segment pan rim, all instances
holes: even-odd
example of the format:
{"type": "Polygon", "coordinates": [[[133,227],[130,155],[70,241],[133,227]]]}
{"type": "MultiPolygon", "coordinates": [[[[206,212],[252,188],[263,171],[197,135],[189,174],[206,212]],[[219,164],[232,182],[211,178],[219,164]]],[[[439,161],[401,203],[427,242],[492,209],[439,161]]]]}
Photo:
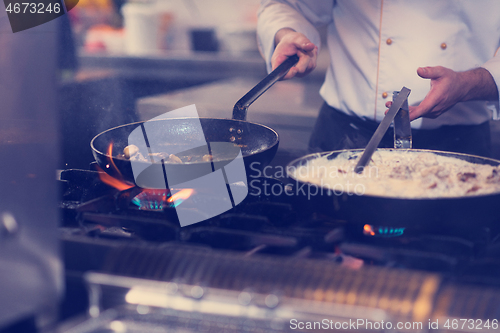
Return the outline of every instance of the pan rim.
{"type": "MultiPolygon", "coordinates": [[[[139,126],[147,122],[152,122],[172,120],[196,119],[205,120],[215,120],[228,121],[242,123],[246,124],[255,125],[266,129],[273,133],[275,138],[274,142],[263,150],[258,152],[262,152],[266,150],[271,149],[276,146],[279,142],[279,134],[275,130],[270,127],[266,125],[261,124],[247,121],[228,118],[197,117],[177,117],[173,118],[169,118],[149,120],[134,122],[113,127],[99,133],[93,137],[90,143],[91,149],[98,154],[102,155],[108,158],[117,159],[125,161],[130,161],[127,159],[121,158],[117,156],[113,156],[99,150],[95,147],[94,143],[98,138],[107,133],[117,129],[132,126],[139,126]]],[[[185,164],[195,164],[202,163],[204,162],[186,162],[185,164]]],[[[253,154],[245,155],[242,154],[243,157],[250,156],[253,154]]]]}

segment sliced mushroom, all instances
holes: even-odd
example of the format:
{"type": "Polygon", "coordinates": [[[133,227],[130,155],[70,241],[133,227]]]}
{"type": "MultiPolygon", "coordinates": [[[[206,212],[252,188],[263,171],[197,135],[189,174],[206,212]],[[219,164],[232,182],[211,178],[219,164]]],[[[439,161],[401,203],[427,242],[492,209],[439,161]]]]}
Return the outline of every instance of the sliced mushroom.
{"type": "Polygon", "coordinates": [[[139,152],[139,148],[137,146],[133,145],[127,145],[123,150],[124,156],[128,159],[129,159],[134,156],[139,152]]]}
{"type": "Polygon", "coordinates": [[[174,154],[170,154],[167,160],[167,162],[181,164],[183,163],[181,159],[175,155],[174,154]]]}

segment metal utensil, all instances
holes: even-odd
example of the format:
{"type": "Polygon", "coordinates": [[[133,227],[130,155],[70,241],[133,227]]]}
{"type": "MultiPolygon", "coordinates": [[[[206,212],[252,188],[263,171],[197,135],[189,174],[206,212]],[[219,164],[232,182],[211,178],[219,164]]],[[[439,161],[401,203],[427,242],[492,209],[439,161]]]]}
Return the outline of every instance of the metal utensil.
{"type": "MultiPolygon", "coordinates": [[[[409,110],[407,98],[397,113],[394,119],[394,148],[399,149],[412,149],[412,138],[411,127],[409,117],[409,110]]],[[[399,91],[393,91],[393,101],[398,97],[399,91]]]]}
{"type": "Polygon", "coordinates": [[[368,163],[375,150],[376,150],[381,140],[398,112],[404,104],[410,94],[411,90],[405,87],[403,87],[389,109],[387,113],[377,128],[367,145],[355,168],[355,173],[361,173],[364,169],[364,168],[368,163]]]}

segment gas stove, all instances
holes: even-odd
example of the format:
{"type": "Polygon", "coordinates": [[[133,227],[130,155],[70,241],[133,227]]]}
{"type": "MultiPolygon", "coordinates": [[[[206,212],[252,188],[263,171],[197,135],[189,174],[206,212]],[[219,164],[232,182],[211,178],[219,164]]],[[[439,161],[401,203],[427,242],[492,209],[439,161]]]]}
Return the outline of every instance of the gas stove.
{"type": "Polygon", "coordinates": [[[103,181],[103,172],[91,170],[65,170],[60,173],[62,222],[60,232],[63,245],[68,291],[64,307],[67,313],[86,310],[90,319],[77,325],[73,323],[67,332],[100,332],[117,331],[148,332],[170,328],[177,332],[242,332],[273,332],[354,328],[370,331],[391,330],[384,323],[411,325],[409,332],[436,328],[468,331],[466,319],[491,324],[500,316],[500,230],[494,226],[475,227],[472,222],[469,230],[418,231],[369,224],[354,224],[324,210],[297,193],[296,185],[284,179],[254,177],[248,184],[249,193],[244,201],[230,211],[196,224],[180,227],[174,205],[170,193],[160,190],[147,190],[103,181]]]}

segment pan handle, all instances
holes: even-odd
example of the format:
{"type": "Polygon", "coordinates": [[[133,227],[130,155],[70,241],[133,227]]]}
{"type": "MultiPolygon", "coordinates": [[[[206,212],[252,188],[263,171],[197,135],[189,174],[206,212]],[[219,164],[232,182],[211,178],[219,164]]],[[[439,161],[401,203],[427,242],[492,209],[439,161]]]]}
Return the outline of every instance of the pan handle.
{"type": "Polygon", "coordinates": [[[290,69],[298,62],[299,58],[296,54],[288,58],[246,94],[239,100],[235,103],[233,110],[233,120],[246,120],[247,111],[249,106],[266,91],[275,83],[283,77],[285,76],[289,69],[290,69]]]}

